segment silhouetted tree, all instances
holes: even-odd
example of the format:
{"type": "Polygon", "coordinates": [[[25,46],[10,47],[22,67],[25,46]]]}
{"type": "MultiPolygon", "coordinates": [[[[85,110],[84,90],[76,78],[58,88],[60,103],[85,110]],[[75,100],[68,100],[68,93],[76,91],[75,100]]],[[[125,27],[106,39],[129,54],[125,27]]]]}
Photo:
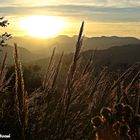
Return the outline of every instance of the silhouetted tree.
{"type": "MultiPolygon", "coordinates": [[[[6,42],[6,41],[12,37],[11,34],[9,34],[6,32],[1,35],[0,36],[0,46],[3,47],[7,45],[6,42]]],[[[5,20],[4,17],[0,17],[0,26],[3,27],[7,27],[9,24],[8,20],[5,20]]]]}

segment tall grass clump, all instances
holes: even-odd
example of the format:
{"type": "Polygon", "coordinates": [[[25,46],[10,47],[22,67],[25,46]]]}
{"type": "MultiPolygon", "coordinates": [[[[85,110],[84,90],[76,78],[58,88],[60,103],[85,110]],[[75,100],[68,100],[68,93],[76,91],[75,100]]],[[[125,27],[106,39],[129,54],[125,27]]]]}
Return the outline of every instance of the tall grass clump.
{"type": "MultiPolygon", "coordinates": [[[[130,103],[131,96],[129,92],[131,87],[137,81],[134,79],[138,79],[138,73],[135,78],[132,75],[135,70],[139,67],[138,63],[135,64],[127,70],[120,76],[116,79],[113,79],[114,75],[112,75],[107,67],[104,67],[102,71],[97,75],[94,74],[94,67],[93,62],[94,57],[92,54],[91,56],[85,65],[83,69],[80,69],[80,54],[82,46],[83,41],[83,37],[84,21],[80,29],[80,30],[76,45],[76,49],[67,74],[65,81],[60,90],[58,90],[58,86],[61,69],[61,64],[63,68],[63,52],[62,54],[57,64],[56,65],[55,58],[55,49],[54,49],[44,78],[42,87],[35,91],[28,97],[29,115],[29,131],[30,139],[33,139],[33,137],[37,137],[34,139],[64,140],[69,139],[74,140],[89,139],[93,139],[95,135],[91,121],[92,118],[100,113],[100,110],[104,107],[113,107],[115,103],[123,102],[126,104],[130,103]]],[[[139,104],[138,100],[136,104],[139,104]]]]}
{"type": "MultiPolygon", "coordinates": [[[[139,138],[138,132],[138,127],[136,124],[140,118],[139,115],[140,110],[139,93],[140,67],[139,63],[136,63],[129,68],[123,73],[119,74],[110,72],[109,67],[103,67],[101,71],[97,75],[94,65],[94,56],[96,51],[92,54],[84,65],[82,64],[81,53],[82,46],[84,39],[83,33],[84,29],[84,22],[83,22],[80,29],[76,44],[76,48],[72,58],[71,63],[67,69],[67,73],[64,73],[65,77],[60,77],[63,75],[62,70],[64,66],[64,53],[61,54],[57,60],[55,55],[56,49],[54,49],[50,58],[46,72],[43,77],[42,83],[41,87],[26,95],[26,90],[24,84],[23,71],[21,63],[19,59],[17,47],[16,43],[14,49],[15,71],[15,78],[14,97],[15,101],[13,107],[15,111],[15,118],[16,125],[15,130],[19,135],[14,138],[25,140],[25,139],[34,140],[91,140],[101,138],[100,132],[104,132],[105,136],[104,140],[109,140],[111,136],[107,135],[113,131],[114,137],[116,137],[119,139],[120,136],[125,137],[130,137],[135,133],[134,137],[139,138]],[[118,120],[120,124],[119,133],[114,131],[114,130],[118,124],[118,120]],[[129,135],[128,130],[130,126],[130,129],[134,128],[135,132],[133,131],[129,135]],[[123,128],[126,128],[125,134],[123,134],[123,128]],[[129,120],[131,117],[133,125],[129,120]],[[120,120],[120,115],[124,119],[120,120]],[[130,113],[127,111],[130,110],[130,113]],[[61,83],[59,82],[64,81],[61,83]]],[[[1,68],[0,79],[4,76],[4,67],[6,56],[5,57],[1,68]]],[[[0,88],[0,92],[3,91],[5,95],[5,91],[0,88]]],[[[4,86],[4,82],[1,82],[3,87],[8,87],[4,86]]]]}
{"type": "Polygon", "coordinates": [[[13,76],[13,74],[11,74],[7,79],[6,75],[7,76],[8,67],[6,65],[7,53],[6,53],[3,58],[2,63],[0,67],[0,127],[1,125],[0,129],[0,133],[3,134],[9,134],[9,133],[13,134],[14,133],[15,135],[14,131],[16,131],[16,120],[13,118],[15,118],[14,111],[14,95],[9,91],[10,87],[9,85],[12,80],[13,76]]]}

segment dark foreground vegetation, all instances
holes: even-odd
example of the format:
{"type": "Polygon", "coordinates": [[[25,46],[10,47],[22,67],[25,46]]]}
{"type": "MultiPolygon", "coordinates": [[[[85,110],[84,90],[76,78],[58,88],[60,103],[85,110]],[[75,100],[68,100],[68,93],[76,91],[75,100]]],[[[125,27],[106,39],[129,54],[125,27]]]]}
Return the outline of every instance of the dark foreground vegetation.
{"type": "MultiPolygon", "coordinates": [[[[43,79],[39,88],[32,87],[30,90],[29,86],[27,91],[25,85],[30,86],[27,82],[29,81],[24,81],[23,69],[18,56],[17,46],[15,43],[14,58],[15,62],[14,73],[12,73],[7,76],[7,69],[5,65],[6,54],[1,65],[0,78],[0,134],[6,135],[7,134],[11,134],[11,139],[16,140],[89,140],[96,140],[94,139],[103,140],[140,140],[140,118],[139,114],[140,110],[139,105],[139,94],[140,64],[136,63],[129,68],[123,73],[110,72],[107,67],[102,68],[101,72],[95,74],[95,68],[93,67],[94,53],[81,69],[80,53],[83,41],[83,31],[84,23],[82,23],[76,45],[76,49],[69,69],[64,75],[66,75],[64,79],[62,73],[60,73],[63,60],[63,52],[57,63],[54,62],[55,50],[54,49],[47,68],[46,73],[43,77],[43,79]],[[60,77],[65,82],[61,82],[60,77]],[[37,90],[32,91],[33,88],[37,90]]],[[[28,79],[32,77],[32,75],[28,75],[28,79]]],[[[39,70],[36,66],[35,70],[39,70]]],[[[37,77],[33,80],[37,81],[37,77]]]]}

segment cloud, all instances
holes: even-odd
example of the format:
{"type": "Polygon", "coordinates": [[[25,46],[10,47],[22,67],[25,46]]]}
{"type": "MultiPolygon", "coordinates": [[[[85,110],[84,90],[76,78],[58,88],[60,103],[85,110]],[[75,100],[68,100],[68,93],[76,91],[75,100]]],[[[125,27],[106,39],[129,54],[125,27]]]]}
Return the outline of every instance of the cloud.
{"type": "Polygon", "coordinates": [[[140,1],[138,0],[95,0],[94,3],[96,6],[112,7],[120,7],[118,8],[122,7],[120,8],[125,7],[135,7],[140,6],[140,1]]]}
{"type": "Polygon", "coordinates": [[[68,17],[75,18],[75,20],[85,20],[92,21],[111,22],[140,22],[140,17],[139,19],[140,11],[140,7],[131,7],[119,8],[95,6],[74,5],[59,5],[57,6],[47,6],[29,7],[1,7],[0,10],[1,15],[6,16],[15,16],[32,15],[51,15],[68,17]]]}
{"type": "Polygon", "coordinates": [[[85,31],[87,35],[99,35],[97,36],[104,35],[126,35],[139,36],[140,34],[139,25],[140,27],[140,1],[138,0],[66,0],[58,0],[5,0],[0,0],[1,5],[0,6],[0,10],[1,16],[9,16],[7,17],[10,23],[10,33],[17,34],[22,34],[20,30],[20,29],[17,28],[18,18],[25,16],[32,15],[36,15],[61,16],[68,19],[70,26],[65,32],[67,34],[73,34],[77,33],[77,29],[79,29],[79,25],[81,21],[85,20],[86,22],[86,26],[85,31]]]}
{"type": "MultiPolygon", "coordinates": [[[[69,3],[74,4],[75,3],[79,4],[92,5],[97,6],[112,7],[133,7],[140,6],[140,1],[138,0],[69,0],[69,3]]],[[[63,2],[65,1],[63,0],[62,0],[63,2]]]]}
{"type": "Polygon", "coordinates": [[[65,4],[80,5],[92,5],[96,6],[111,7],[135,7],[140,6],[140,1],[138,0],[66,0],[68,1],[64,0],[0,0],[0,3],[10,5],[16,5],[20,6],[23,5],[25,6],[32,5],[36,6],[35,5],[61,5],[65,4]]]}

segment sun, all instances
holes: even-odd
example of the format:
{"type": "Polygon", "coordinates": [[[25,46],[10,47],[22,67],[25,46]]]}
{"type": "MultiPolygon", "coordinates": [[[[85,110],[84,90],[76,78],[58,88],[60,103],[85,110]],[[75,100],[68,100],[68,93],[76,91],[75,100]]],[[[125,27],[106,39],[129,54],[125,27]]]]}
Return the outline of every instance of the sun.
{"type": "Polygon", "coordinates": [[[41,38],[45,38],[52,37],[56,35],[60,32],[62,31],[66,24],[66,23],[62,18],[55,16],[31,16],[27,17],[21,18],[19,20],[19,25],[21,30],[22,30],[27,34],[31,36],[41,38]]]}

